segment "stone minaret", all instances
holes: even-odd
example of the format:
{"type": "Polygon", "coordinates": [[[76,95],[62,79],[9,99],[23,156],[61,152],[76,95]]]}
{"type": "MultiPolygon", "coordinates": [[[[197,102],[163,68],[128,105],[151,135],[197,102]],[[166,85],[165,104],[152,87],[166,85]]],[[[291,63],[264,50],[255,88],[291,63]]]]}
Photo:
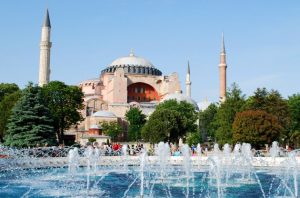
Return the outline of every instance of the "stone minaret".
{"type": "Polygon", "coordinates": [[[40,49],[40,53],[39,72],[39,86],[42,86],[48,83],[49,83],[50,77],[50,49],[52,45],[52,44],[50,41],[51,25],[48,10],[47,8],[44,22],[42,28],[41,36],[40,49]]]}
{"type": "Polygon", "coordinates": [[[221,45],[220,62],[219,66],[220,84],[220,102],[223,103],[226,99],[226,71],[227,67],[226,60],[226,55],[224,39],[224,35],[222,32],[222,41],[221,45]]]}
{"type": "Polygon", "coordinates": [[[191,88],[190,73],[190,67],[189,62],[188,60],[188,65],[186,77],[186,95],[189,97],[191,97],[191,88]]]}

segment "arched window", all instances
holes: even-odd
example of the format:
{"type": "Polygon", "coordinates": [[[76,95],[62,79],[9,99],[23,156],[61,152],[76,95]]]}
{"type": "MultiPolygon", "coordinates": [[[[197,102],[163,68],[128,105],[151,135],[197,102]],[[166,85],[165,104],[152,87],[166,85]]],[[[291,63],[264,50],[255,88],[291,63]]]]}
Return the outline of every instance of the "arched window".
{"type": "Polygon", "coordinates": [[[143,83],[139,82],[141,83],[134,83],[128,86],[127,90],[128,100],[129,103],[135,100],[136,100],[139,102],[147,102],[154,98],[158,100],[159,100],[159,96],[155,89],[151,86],[149,84],[143,83]]]}

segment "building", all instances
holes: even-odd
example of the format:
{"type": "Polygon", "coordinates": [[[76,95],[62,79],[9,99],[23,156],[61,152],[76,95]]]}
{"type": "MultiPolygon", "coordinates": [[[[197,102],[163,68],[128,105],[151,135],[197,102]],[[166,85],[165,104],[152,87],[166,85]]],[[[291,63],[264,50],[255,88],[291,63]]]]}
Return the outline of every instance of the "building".
{"type": "MultiPolygon", "coordinates": [[[[116,59],[110,64],[103,68],[101,72],[97,78],[82,81],[79,86],[84,94],[84,103],[85,109],[81,112],[84,119],[75,129],[66,132],[67,135],[75,137],[75,140],[79,142],[82,139],[87,139],[92,136],[99,139],[109,139],[101,133],[101,121],[114,121],[120,123],[126,132],[127,124],[125,120],[125,113],[132,107],[138,107],[144,114],[148,116],[154,111],[157,104],[166,100],[173,99],[180,101],[185,101],[194,105],[195,109],[199,110],[197,103],[191,98],[191,94],[190,65],[188,61],[186,79],[186,95],[182,94],[178,74],[175,72],[169,75],[163,75],[159,69],[149,61],[142,57],[136,56],[132,49],[128,56],[121,57],[116,59]]],[[[42,86],[50,81],[50,51],[52,44],[50,41],[51,26],[49,14],[47,9],[42,29],[40,48],[39,85],[42,86]]],[[[222,36],[221,61],[219,66],[220,70],[220,99],[223,103],[226,98],[226,58],[224,40],[222,36]]]]}
{"type": "Polygon", "coordinates": [[[179,78],[177,73],[173,73],[169,75],[165,75],[149,61],[144,58],[134,55],[132,50],[129,55],[124,57],[118,58],[102,70],[99,78],[82,81],[79,85],[85,95],[84,100],[85,109],[81,112],[85,120],[79,127],[80,130],[89,130],[89,127],[98,123],[99,124],[100,119],[115,117],[118,118],[119,122],[124,122],[125,113],[132,107],[139,107],[145,115],[151,114],[154,110],[156,105],[171,94],[181,91],[179,78]],[[101,118],[96,115],[102,114],[101,118]]]}

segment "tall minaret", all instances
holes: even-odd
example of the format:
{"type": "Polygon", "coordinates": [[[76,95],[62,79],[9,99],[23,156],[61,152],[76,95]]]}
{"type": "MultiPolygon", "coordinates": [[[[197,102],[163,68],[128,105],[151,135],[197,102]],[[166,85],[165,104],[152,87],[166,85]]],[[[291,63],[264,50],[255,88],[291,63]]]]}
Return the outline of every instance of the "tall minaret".
{"type": "Polygon", "coordinates": [[[186,95],[189,97],[191,97],[191,88],[190,73],[190,67],[189,62],[188,60],[188,65],[186,77],[186,95]]]}
{"type": "Polygon", "coordinates": [[[39,86],[42,86],[48,83],[49,83],[50,77],[50,49],[52,45],[52,44],[50,41],[51,25],[48,10],[47,8],[44,22],[42,28],[41,36],[40,49],[40,53],[39,72],[39,86]]]}
{"type": "Polygon", "coordinates": [[[220,78],[220,101],[221,103],[225,102],[226,98],[226,71],[227,67],[226,60],[226,55],[224,39],[224,34],[222,33],[221,51],[220,56],[219,72],[220,78]]]}

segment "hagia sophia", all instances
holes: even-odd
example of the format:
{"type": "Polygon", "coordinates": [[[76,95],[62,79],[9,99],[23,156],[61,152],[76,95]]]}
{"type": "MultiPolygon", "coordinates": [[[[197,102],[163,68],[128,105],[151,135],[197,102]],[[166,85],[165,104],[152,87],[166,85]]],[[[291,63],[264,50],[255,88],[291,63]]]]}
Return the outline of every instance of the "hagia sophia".
{"type": "MultiPolygon", "coordinates": [[[[84,119],[76,128],[66,131],[66,135],[73,137],[75,141],[85,145],[90,137],[96,138],[100,142],[105,142],[109,137],[103,134],[102,135],[100,121],[115,121],[121,124],[125,132],[122,136],[126,136],[127,127],[127,123],[125,119],[125,113],[132,107],[138,107],[148,117],[159,103],[171,99],[175,99],[178,101],[186,101],[194,105],[195,109],[199,111],[198,105],[191,97],[190,65],[187,63],[187,71],[185,84],[186,91],[183,95],[178,74],[175,72],[169,75],[165,75],[149,61],[142,57],[136,55],[132,49],[128,56],[118,58],[111,62],[108,66],[103,68],[98,78],[85,80],[78,84],[84,94],[84,104],[85,108],[81,112],[84,119]]],[[[52,45],[50,37],[51,31],[51,24],[48,10],[47,9],[42,29],[40,47],[39,82],[40,87],[50,82],[50,50],[52,45]]],[[[222,35],[222,44],[221,48],[219,69],[220,79],[220,102],[224,102],[226,98],[226,55],[224,42],[224,38],[222,35]]]]}

